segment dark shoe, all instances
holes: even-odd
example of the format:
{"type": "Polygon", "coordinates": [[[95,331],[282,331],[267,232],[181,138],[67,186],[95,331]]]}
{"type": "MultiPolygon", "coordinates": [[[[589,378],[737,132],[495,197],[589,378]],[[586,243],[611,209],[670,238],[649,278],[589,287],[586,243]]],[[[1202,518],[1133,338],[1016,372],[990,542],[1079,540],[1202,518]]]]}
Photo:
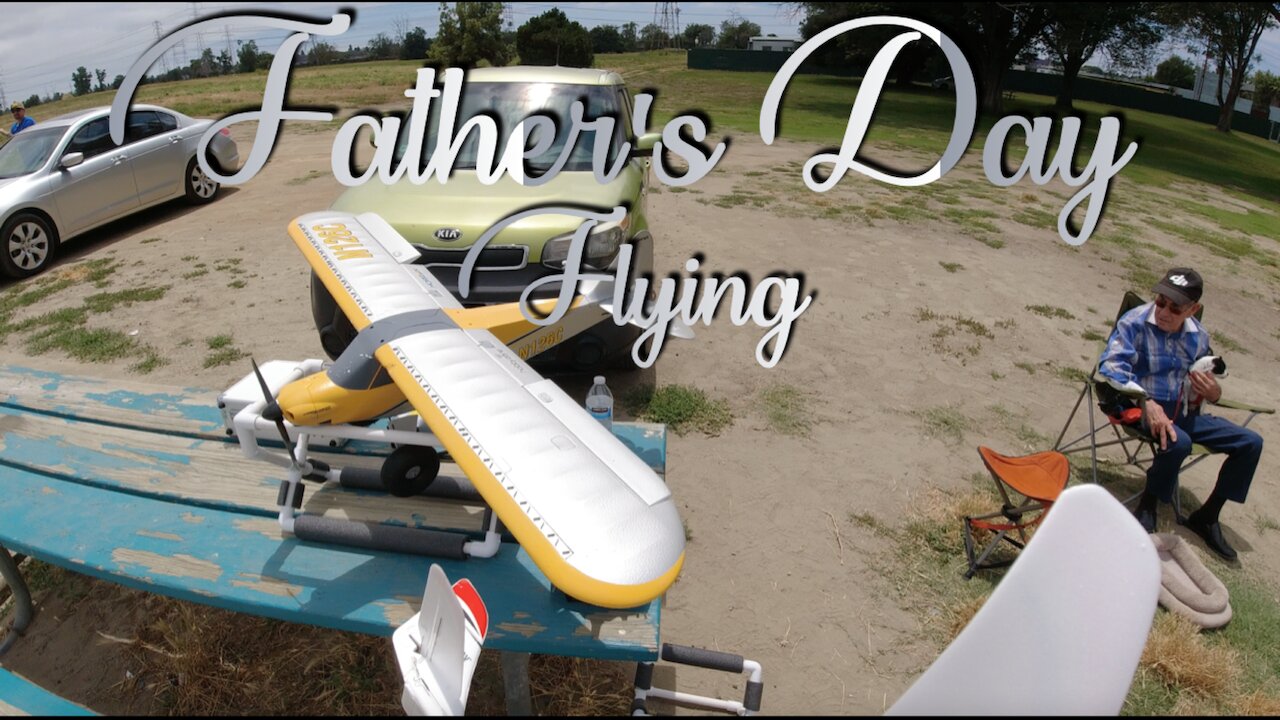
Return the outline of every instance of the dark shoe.
{"type": "Polygon", "coordinates": [[[1146,508],[1139,506],[1135,511],[1135,516],[1138,521],[1145,531],[1149,534],[1155,533],[1156,529],[1157,517],[1155,508],[1146,508]]]}
{"type": "Polygon", "coordinates": [[[1199,519],[1193,514],[1187,518],[1186,527],[1201,537],[1204,541],[1207,547],[1226,560],[1231,561],[1237,559],[1237,553],[1227,542],[1222,533],[1220,522],[1207,523],[1199,519]]]}

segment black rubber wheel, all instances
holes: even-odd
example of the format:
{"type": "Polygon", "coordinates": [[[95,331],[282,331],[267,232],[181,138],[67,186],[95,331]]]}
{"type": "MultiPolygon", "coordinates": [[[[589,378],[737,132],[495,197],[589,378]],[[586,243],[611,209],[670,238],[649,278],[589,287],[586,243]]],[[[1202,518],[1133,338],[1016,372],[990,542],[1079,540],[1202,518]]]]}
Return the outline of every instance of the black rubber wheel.
{"type": "Polygon", "coordinates": [[[57,234],[49,222],[39,215],[28,212],[20,212],[8,219],[0,230],[0,270],[10,277],[19,279],[29,277],[44,271],[52,262],[58,246],[57,234]]]}
{"type": "Polygon", "coordinates": [[[357,334],[356,330],[318,276],[312,271],[310,291],[313,322],[319,334],[322,347],[330,359],[336,360],[350,344],[357,334]]]}
{"type": "Polygon", "coordinates": [[[184,177],[184,183],[186,198],[189,203],[197,205],[209,203],[217,197],[220,185],[207,176],[200,168],[194,156],[187,165],[184,177]]]}
{"type": "Polygon", "coordinates": [[[420,494],[428,487],[438,474],[441,464],[439,456],[434,449],[417,446],[402,446],[393,451],[383,463],[380,475],[384,488],[393,495],[399,497],[408,497],[420,494]]]}

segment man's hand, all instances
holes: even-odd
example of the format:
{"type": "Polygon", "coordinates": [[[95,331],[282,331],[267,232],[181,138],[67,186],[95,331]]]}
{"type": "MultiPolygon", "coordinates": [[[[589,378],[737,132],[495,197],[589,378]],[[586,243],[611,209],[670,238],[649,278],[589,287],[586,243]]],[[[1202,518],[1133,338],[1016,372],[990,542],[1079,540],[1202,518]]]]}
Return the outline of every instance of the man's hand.
{"type": "Polygon", "coordinates": [[[1149,399],[1145,401],[1146,418],[1149,429],[1153,437],[1159,440],[1161,451],[1167,450],[1168,444],[1176,443],[1176,433],[1173,422],[1168,418],[1160,404],[1154,400],[1149,399]]]}
{"type": "Polygon", "coordinates": [[[1221,398],[1222,389],[1211,372],[1190,372],[1189,377],[1192,387],[1198,395],[1212,403],[1216,403],[1221,398]]]}

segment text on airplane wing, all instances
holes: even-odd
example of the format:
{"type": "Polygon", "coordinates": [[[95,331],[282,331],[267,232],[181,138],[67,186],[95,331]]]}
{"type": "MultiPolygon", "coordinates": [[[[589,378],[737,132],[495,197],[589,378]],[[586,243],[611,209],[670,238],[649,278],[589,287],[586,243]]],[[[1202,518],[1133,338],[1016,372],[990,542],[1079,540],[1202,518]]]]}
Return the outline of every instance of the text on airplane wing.
{"type": "Polygon", "coordinates": [[[400,264],[408,243],[377,216],[327,212],[304,215],[290,224],[290,234],[356,329],[364,330],[348,351],[372,352],[473,484],[551,582],[574,599],[611,608],[634,607],[658,597],[675,579],[683,562],[684,530],[673,500],[661,478],[551,381],[544,379],[487,330],[459,328],[451,313],[461,306],[423,266],[400,264]]]}

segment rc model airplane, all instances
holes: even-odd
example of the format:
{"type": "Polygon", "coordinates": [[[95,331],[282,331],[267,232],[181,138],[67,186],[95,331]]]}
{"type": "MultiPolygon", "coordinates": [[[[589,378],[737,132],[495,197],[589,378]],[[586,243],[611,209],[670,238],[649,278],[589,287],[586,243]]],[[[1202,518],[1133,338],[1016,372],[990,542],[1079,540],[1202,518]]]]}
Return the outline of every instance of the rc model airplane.
{"type": "MultiPolygon", "coordinates": [[[[367,544],[366,533],[382,534],[395,549],[409,544],[408,535],[432,532],[384,526],[351,530],[352,523],[293,513],[301,507],[302,479],[337,480],[340,472],[307,457],[308,433],[397,444],[381,474],[388,491],[404,496],[420,493],[440,469],[435,447],[441,445],[551,583],[574,599],[609,608],[632,608],[658,597],[674,582],[684,559],[684,529],[670,491],[652,470],[573,399],[522,360],[601,321],[609,312],[612,282],[581,283],[569,311],[556,325],[541,327],[524,317],[517,304],[467,309],[422,265],[411,264],[419,252],[377,215],[322,212],[300,216],[289,225],[289,234],[359,334],[331,367],[309,360],[271,385],[254,364],[256,377],[261,399],[236,412],[233,426],[246,455],[269,459],[291,469],[279,498],[281,526],[302,538],[367,544]],[[364,427],[355,425],[392,414],[407,402],[431,432],[364,427]],[[256,438],[279,431],[289,456],[263,451],[256,438]]],[[[465,542],[464,555],[483,556],[497,552],[496,521],[484,542],[465,542]]]]}

